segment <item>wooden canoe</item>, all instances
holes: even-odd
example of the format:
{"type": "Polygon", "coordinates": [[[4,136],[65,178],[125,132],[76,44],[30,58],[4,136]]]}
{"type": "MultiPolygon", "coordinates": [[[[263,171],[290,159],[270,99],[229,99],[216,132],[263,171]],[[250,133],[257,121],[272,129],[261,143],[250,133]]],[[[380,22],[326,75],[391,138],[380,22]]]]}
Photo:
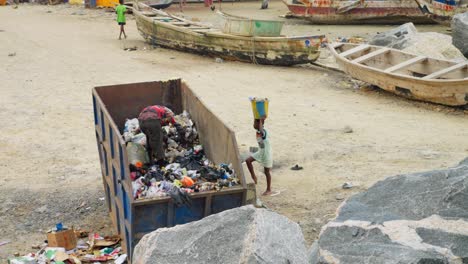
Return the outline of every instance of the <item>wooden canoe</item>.
{"type": "Polygon", "coordinates": [[[283,2],[288,8],[290,12],[287,16],[292,17],[302,18],[316,24],[400,24],[410,22],[421,24],[434,23],[434,21],[421,11],[417,3],[413,0],[354,0],[350,1],[346,0],[283,0],[283,2]]]}
{"type": "Polygon", "coordinates": [[[325,36],[321,35],[317,36],[269,37],[253,37],[239,36],[223,33],[219,30],[206,25],[181,18],[170,14],[163,11],[154,9],[142,3],[134,4],[134,13],[136,20],[138,30],[146,41],[154,45],[159,45],[163,47],[217,57],[229,60],[234,60],[264,64],[289,66],[289,65],[310,63],[316,60],[319,56],[319,48],[325,36]]]}
{"type": "Polygon", "coordinates": [[[284,21],[276,20],[271,20],[255,19],[232,15],[217,10],[217,14],[224,20],[224,24],[222,28],[222,32],[224,33],[242,36],[255,36],[272,37],[276,37],[280,36],[284,21]]]}
{"type": "Polygon", "coordinates": [[[412,54],[389,48],[369,45],[365,44],[334,43],[328,45],[340,68],[354,78],[378,86],[383,89],[408,98],[453,106],[466,105],[468,102],[468,62],[455,62],[431,58],[412,54]]]}
{"type": "Polygon", "coordinates": [[[452,18],[457,14],[468,12],[468,0],[416,0],[421,9],[431,18],[436,22],[443,25],[450,26],[452,18]]]}

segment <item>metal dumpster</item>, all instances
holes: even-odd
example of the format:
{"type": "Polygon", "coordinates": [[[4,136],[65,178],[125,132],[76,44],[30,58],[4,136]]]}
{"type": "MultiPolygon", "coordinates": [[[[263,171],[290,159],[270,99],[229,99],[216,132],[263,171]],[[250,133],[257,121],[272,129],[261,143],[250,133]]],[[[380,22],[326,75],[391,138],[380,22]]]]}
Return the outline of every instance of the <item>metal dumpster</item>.
{"type": "Polygon", "coordinates": [[[122,247],[131,259],[133,249],[143,235],[161,227],[169,227],[198,220],[208,215],[241,206],[246,204],[247,189],[234,132],[223,123],[216,115],[212,113],[185,83],[178,79],[177,80],[161,81],[94,87],[93,93],[94,120],[97,144],[107,205],[116,231],[122,238],[122,247]],[[191,194],[193,202],[191,207],[176,207],[169,197],[140,200],[134,200],[132,194],[132,187],[125,143],[121,134],[126,118],[137,117],[139,113],[144,107],[155,104],[171,105],[176,114],[185,110],[189,112],[198,130],[200,139],[208,158],[217,164],[222,163],[232,163],[241,184],[218,192],[214,191],[191,194]]]}

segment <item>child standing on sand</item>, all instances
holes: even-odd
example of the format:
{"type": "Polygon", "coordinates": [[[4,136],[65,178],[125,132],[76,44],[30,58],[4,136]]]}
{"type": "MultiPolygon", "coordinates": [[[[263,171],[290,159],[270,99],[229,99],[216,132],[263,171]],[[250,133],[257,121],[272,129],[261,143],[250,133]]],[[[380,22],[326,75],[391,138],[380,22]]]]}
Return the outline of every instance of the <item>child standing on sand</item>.
{"type": "Polygon", "coordinates": [[[246,163],[253,180],[257,185],[257,178],[254,171],[252,163],[256,161],[263,165],[267,183],[267,188],[263,195],[272,195],[271,184],[271,176],[270,172],[273,164],[271,147],[269,139],[269,134],[264,128],[265,119],[254,119],[254,124],[253,126],[256,131],[256,136],[259,147],[259,150],[246,159],[246,163]]]}

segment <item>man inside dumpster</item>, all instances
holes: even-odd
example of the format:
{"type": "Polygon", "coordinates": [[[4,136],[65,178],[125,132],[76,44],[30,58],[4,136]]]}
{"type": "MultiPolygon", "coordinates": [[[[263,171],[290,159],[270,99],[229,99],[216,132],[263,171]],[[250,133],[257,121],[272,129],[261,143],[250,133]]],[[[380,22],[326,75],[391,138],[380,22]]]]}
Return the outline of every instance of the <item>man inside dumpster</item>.
{"type": "Polygon", "coordinates": [[[147,137],[147,145],[146,147],[148,155],[150,161],[150,165],[154,165],[155,159],[157,164],[161,166],[165,165],[164,162],[165,155],[163,138],[164,136],[162,127],[167,125],[172,124],[176,127],[178,133],[181,134],[183,133],[182,128],[179,124],[177,124],[174,118],[174,114],[171,109],[167,107],[159,105],[155,105],[146,107],[142,110],[138,117],[140,129],[147,137]]]}

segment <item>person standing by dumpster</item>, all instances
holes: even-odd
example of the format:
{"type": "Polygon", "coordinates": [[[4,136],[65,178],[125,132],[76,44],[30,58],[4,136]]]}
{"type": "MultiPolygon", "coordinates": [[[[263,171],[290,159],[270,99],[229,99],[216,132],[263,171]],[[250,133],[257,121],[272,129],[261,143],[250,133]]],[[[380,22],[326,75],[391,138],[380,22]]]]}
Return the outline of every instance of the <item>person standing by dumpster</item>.
{"type": "Polygon", "coordinates": [[[146,136],[147,140],[147,145],[146,147],[151,166],[153,165],[155,160],[158,165],[163,165],[165,156],[164,148],[163,135],[163,131],[162,126],[165,126],[169,124],[173,124],[179,132],[182,129],[180,125],[177,124],[174,118],[174,113],[168,107],[156,105],[146,107],[142,110],[138,117],[140,129],[146,136]]]}
{"type": "Polygon", "coordinates": [[[123,5],[124,1],[125,0],[119,0],[119,4],[120,3],[116,8],[117,20],[118,25],[120,25],[120,29],[119,40],[121,40],[122,33],[123,33],[125,39],[127,36],[125,32],[124,27],[126,23],[126,19],[125,14],[127,10],[125,5],[123,5]]]}
{"type": "Polygon", "coordinates": [[[264,168],[264,172],[266,177],[267,182],[267,186],[266,190],[263,194],[264,196],[273,194],[271,188],[271,174],[270,174],[273,163],[271,147],[269,139],[269,134],[264,128],[265,119],[254,119],[254,124],[253,126],[256,131],[256,136],[259,147],[259,150],[246,159],[246,163],[253,180],[257,185],[257,180],[252,163],[255,161],[259,162],[264,168]]]}

